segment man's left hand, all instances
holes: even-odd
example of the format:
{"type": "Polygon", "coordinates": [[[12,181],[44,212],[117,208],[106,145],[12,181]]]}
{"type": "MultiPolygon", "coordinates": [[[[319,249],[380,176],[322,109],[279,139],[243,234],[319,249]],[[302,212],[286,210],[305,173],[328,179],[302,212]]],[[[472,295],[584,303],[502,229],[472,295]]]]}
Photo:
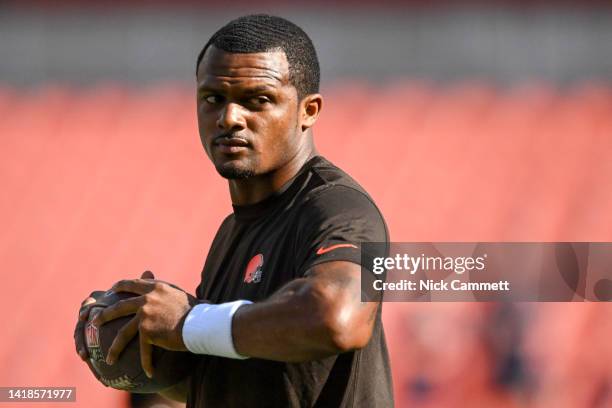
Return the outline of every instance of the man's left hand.
{"type": "Polygon", "coordinates": [[[135,335],[139,333],[139,339],[141,362],[144,371],[151,378],[153,374],[152,346],[156,345],[165,349],[179,351],[187,351],[182,336],[182,329],[185,317],[197,301],[195,297],[163,281],[153,280],[152,272],[144,273],[141,279],[123,280],[116,283],[111,289],[116,292],[128,292],[141,295],[122,300],[111,306],[104,308],[93,320],[93,324],[98,327],[106,322],[123,316],[134,315],[133,319],[128,322],[117,334],[107,354],[107,363],[111,364],[115,362],[122,351],[135,335]]]}

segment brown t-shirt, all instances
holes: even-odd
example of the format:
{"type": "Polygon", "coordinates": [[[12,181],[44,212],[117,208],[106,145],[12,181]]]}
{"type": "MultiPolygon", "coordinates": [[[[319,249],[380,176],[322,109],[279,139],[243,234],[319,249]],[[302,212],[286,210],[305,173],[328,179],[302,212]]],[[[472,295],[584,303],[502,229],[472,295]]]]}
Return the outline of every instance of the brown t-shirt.
{"type": "MultiPolygon", "coordinates": [[[[305,276],[314,265],[324,262],[338,260],[361,263],[360,242],[388,242],[388,232],[382,215],[366,192],[344,172],[319,155],[307,162],[294,178],[278,192],[259,203],[247,206],[234,206],[234,212],[224,220],[213,242],[204,266],[201,282],[196,291],[198,298],[215,304],[243,299],[255,302],[264,300],[290,281],[305,276]]],[[[206,355],[198,356],[199,361],[191,380],[187,407],[393,407],[392,385],[387,351],[379,308],[371,341],[363,349],[304,363],[287,363],[254,358],[239,360],[206,355]]]]}

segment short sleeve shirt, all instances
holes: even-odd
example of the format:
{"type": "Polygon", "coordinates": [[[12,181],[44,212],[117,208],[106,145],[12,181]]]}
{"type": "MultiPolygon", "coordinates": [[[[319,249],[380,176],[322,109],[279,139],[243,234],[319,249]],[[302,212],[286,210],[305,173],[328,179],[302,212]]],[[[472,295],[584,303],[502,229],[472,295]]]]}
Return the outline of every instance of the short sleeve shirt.
{"type": "MultiPolygon", "coordinates": [[[[290,281],[307,275],[312,267],[323,262],[338,261],[361,263],[360,243],[365,242],[388,242],[388,232],[382,215],[367,193],[348,175],[322,157],[316,156],[307,162],[292,180],[276,193],[255,205],[234,206],[234,211],[223,222],[213,241],[202,272],[202,280],[196,291],[198,298],[215,304],[244,299],[256,302],[265,300],[290,281]]],[[[379,307],[371,340],[364,348],[318,360],[300,363],[279,362],[254,358],[239,360],[206,355],[198,356],[197,368],[192,376],[187,407],[393,407],[390,369],[379,307]]]]}

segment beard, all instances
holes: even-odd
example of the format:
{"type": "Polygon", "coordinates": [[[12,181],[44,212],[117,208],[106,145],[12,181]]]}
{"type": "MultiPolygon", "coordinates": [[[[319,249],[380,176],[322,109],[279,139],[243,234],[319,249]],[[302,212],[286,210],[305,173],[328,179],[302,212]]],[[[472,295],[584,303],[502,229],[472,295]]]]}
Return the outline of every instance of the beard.
{"type": "Polygon", "coordinates": [[[244,180],[254,176],[255,172],[252,168],[241,168],[236,166],[228,165],[219,165],[215,166],[217,171],[222,177],[226,179],[237,180],[244,180]]]}

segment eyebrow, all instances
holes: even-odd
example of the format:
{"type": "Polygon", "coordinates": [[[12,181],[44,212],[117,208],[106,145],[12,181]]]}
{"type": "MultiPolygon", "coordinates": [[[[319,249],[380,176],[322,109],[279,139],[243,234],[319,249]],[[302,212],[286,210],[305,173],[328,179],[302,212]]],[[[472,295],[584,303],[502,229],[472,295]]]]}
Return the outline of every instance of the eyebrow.
{"type": "MultiPolygon", "coordinates": [[[[268,92],[276,90],[276,87],[269,85],[257,85],[259,86],[249,87],[242,92],[246,95],[251,95],[261,93],[268,92]]],[[[197,91],[200,93],[207,91],[223,92],[223,88],[212,85],[203,84],[202,86],[198,87],[197,91]]]]}
{"type": "Polygon", "coordinates": [[[262,93],[276,90],[276,87],[274,87],[267,85],[259,85],[261,86],[256,86],[251,88],[247,88],[243,93],[249,95],[262,93]]]}

